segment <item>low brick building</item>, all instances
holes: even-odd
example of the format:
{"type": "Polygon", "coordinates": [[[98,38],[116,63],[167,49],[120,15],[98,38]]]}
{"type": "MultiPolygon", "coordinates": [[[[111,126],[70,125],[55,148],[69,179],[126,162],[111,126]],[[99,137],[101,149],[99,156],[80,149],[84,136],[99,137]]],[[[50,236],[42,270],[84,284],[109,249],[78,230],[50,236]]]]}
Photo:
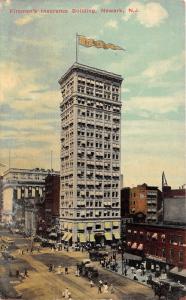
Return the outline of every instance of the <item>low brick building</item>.
{"type": "Polygon", "coordinates": [[[147,265],[149,262],[149,267],[153,264],[154,266],[158,265],[161,267],[177,267],[181,270],[186,268],[186,227],[184,226],[167,225],[161,224],[127,224],[126,245],[126,251],[130,253],[141,256],[147,260],[147,265]]]}

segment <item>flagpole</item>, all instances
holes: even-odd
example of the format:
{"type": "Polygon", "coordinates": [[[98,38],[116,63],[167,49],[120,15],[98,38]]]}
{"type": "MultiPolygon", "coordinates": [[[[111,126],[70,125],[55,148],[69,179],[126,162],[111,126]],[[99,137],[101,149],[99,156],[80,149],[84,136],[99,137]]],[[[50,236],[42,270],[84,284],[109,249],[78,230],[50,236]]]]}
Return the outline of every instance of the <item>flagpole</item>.
{"type": "Polygon", "coordinates": [[[76,64],[78,61],[78,33],[76,33],[76,64]]]}

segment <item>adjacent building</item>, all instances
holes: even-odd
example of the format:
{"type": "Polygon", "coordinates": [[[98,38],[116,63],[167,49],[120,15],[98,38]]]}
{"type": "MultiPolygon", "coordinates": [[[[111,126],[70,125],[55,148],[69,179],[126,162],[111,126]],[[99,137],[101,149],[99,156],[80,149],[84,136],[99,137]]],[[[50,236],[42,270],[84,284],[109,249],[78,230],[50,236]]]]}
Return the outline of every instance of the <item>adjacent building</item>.
{"type": "Polygon", "coordinates": [[[60,175],[58,174],[49,174],[45,179],[45,192],[44,211],[44,219],[47,225],[47,227],[51,226],[53,224],[58,224],[59,220],[59,211],[60,187],[60,175]]]}
{"type": "Polygon", "coordinates": [[[60,223],[64,241],[84,243],[88,241],[105,243],[120,239],[120,141],[121,127],[120,129],[121,117],[121,90],[122,76],[78,63],[74,63],[68,70],[59,81],[61,89],[62,99],[60,107],[61,111],[61,167],[60,190],[60,223]]]}
{"type": "Polygon", "coordinates": [[[178,189],[173,189],[169,186],[164,186],[163,189],[163,215],[164,223],[169,224],[179,224],[183,225],[184,223],[186,226],[186,191],[185,186],[183,186],[178,189]]]}
{"type": "Polygon", "coordinates": [[[42,203],[44,201],[45,187],[45,180],[46,176],[50,173],[57,173],[52,171],[37,168],[35,169],[27,169],[11,168],[4,172],[3,178],[2,191],[2,221],[5,223],[16,223],[19,227],[20,225],[24,226],[26,231],[33,231],[36,225],[37,205],[38,203],[42,203]]]}
{"type": "Polygon", "coordinates": [[[121,188],[121,193],[120,197],[121,205],[121,214],[120,212],[121,218],[121,238],[123,241],[126,237],[126,225],[129,223],[133,223],[133,215],[131,215],[129,211],[130,195],[130,187],[124,187],[126,188],[121,188]]]}
{"type": "Polygon", "coordinates": [[[163,218],[161,223],[157,224],[138,223],[131,224],[127,224],[126,237],[126,251],[132,254],[140,256],[146,260],[147,268],[152,268],[156,269],[156,267],[168,270],[170,269],[169,276],[176,278],[184,283],[186,282],[186,217],[185,219],[186,211],[186,200],[185,193],[186,191],[184,187],[172,190],[168,185],[163,188],[163,218]]]}
{"type": "Polygon", "coordinates": [[[0,223],[2,220],[2,216],[3,202],[3,176],[0,176],[0,223]]]}
{"type": "Polygon", "coordinates": [[[158,211],[161,209],[162,205],[162,197],[161,192],[158,188],[158,187],[153,186],[149,186],[145,183],[132,188],[131,187],[130,191],[129,210],[130,214],[135,215],[139,213],[145,215],[146,221],[146,222],[151,223],[156,223],[158,220],[158,211]]]}
{"type": "Polygon", "coordinates": [[[159,224],[143,224],[127,224],[127,234],[126,238],[127,244],[126,251],[136,255],[138,255],[146,259],[149,267],[158,265],[162,268],[167,268],[177,267],[181,270],[186,268],[186,227],[182,226],[159,224]]]}

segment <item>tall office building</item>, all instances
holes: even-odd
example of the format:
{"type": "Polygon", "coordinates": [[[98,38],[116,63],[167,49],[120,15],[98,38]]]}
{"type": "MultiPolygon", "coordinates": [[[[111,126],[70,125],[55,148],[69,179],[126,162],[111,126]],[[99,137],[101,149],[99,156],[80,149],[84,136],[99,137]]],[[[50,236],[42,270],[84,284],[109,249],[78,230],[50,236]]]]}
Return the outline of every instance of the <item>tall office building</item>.
{"type": "Polygon", "coordinates": [[[60,107],[61,111],[61,168],[60,191],[60,223],[64,241],[84,243],[88,241],[105,243],[120,239],[120,146],[121,90],[122,76],[78,63],[74,63],[62,77],[59,81],[62,95],[62,99],[60,107]]]}

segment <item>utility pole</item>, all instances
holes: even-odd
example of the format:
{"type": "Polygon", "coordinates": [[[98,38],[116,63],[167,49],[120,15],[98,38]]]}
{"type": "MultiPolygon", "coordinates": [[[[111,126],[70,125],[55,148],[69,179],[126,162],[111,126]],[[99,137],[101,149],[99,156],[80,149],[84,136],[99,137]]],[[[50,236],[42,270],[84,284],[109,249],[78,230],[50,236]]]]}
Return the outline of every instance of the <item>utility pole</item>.
{"type": "Polygon", "coordinates": [[[11,164],[11,149],[9,149],[9,163],[8,164],[10,170],[11,164]]]}
{"type": "Polygon", "coordinates": [[[53,158],[53,151],[51,151],[51,170],[52,172],[52,168],[53,158]]]}

